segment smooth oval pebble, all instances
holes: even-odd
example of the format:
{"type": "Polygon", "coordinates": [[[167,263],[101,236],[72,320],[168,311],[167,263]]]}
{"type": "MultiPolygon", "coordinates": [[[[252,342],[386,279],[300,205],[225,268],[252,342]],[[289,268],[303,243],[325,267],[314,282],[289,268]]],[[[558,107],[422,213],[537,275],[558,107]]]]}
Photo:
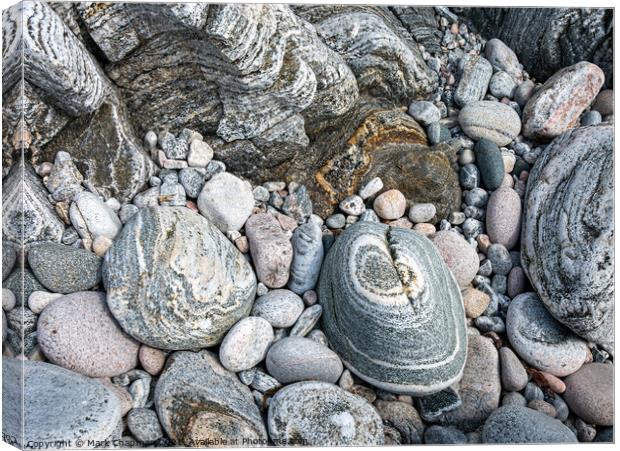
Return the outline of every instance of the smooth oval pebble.
{"type": "Polygon", "coordinates": [[[492,242],[501,244],[510,250],[517,244],[520,235],[521,219],[521,199],[515,190],[507,187],[501,187],[492,193],[487,204],[486,215],[486,227],[487,233],[492,242]]]}
{"type": "Polygon", "coordinates": [[[145,371],[152,375],[156,375],[160,373],[164,366],[166,359],[166,354],[162,350],[153,348],[152,348],[144,344],[140,346],[138,357],[141,364],[145,371]]]}
{"type": "Polygon", "coordinates": [[[256,279],[251,267],[244,257],[216,227],[203,217],[184,207],[155,207],[141,209],[125,226],[104,259],[103,281],[107,291],[107,301],[111,311],[125,331],[141,342],[155,348],[176,350],[207,347],[219,343],[227,331],[239,320],[250,312],[256,289],[256,279]]]}
{"type": "Polygon", "coordinates": [[[58,298],[64,295],[60,293],[49,293],[45,291],[35,291],[28,297],[28,306],[32,312],[36,314],[40,314],[44,309],[48,305],[53,301],[58,298]]]}
{"type": "Polygon", "coordinates": [[[204,447],[205,441],[217,439],[230,441],[242,438],[252,443],[255,439],[260,443],[266,443],[267,435],[260,412],[248,387],[239,381],[236,375],[223,368],[214,353],[206,350],[197,352],[181,351],[173,353],[169,358],[167,365],[158,380],[154,393],[154,402],[161,423],[168,436],[174,444],[184,446],[204,447]]]}
{"type": "Polygon", "coordinates": [[[90,377],[117,376],[137,366],[139,344],[125,333],[118,325],[107,308],[105,294],[100,292],[77,292],[57,299],[45,308],[39,317],[37,325],[38,341],[42,351],[51,362],[90,377]]]}
{"type": "Polygon", "coordinates": [[[406,200],[403,194],[399,190],[393,189],[384,192],[376,197],[373,204],[373,208],[376,214],[381,218],[388,220],[392,220],[397,219],[404,215],[406,208],[406,200]]]}
{"type": "Polygon", "coordinates": [[[485,422],[482,432],[483,443],[557,443],[576,443],[577,439],[571,430],[559,421],[545,414],[526,407],[509,405],[498,408],[485,422]]]}
{"type": "MultiPolygon", "coordinates": [[[[489,140],[485,139],[482,139],[476,143],[475,148],[476,161],[479,169],[484,187],[490,190],[495,190],[500,187],[505,173],[501,153],[496,144],[489,140]]],[[[481,203],[475,206],[482,206],[481,203]]]]}
{"type": "Polygon", "coordinates": [[[87,191],[83,191],[75,196],[69,210],[70,219],[72,224],[82,238],[87,238],[91,240],[98,236],[105,236],[113,240],[120,231],[122,224],[116,213],[107,206],[99,197],[92,193],[87,191]]]}
{"type": "Polygon", "coordinates": [[[31,447],[35,443],[86,443],[90,440],[97,441],[113,440],[119,437],[121,429],[121,405],[115,394],[101,383],[53,364],[2,357],[2,379],[3,383],[2,398],[2,429],[4,434],[16,440],[16,445],[31,447]]]}
{"type": "Polygon", "coordinates": [[[479,267],[479,259],[475,249],[463,238],[457,233],[450,231],[439,231],[429,238],[437,248],[443,259],[453,274],[460,288],[466,288],[471,282],[477,274],[479,267]]]}
{"type": "MultiPolygon", "coordinates": [[[[16,303],[16,298],[12,291],[8,289],[4,288],[2,288],[2,309],[5,311],[9,311],[13,309],[15,307],[16,303]]],[[[34,312],[37,313],[39,312],[34,312]]]]}
{"type": "Polygon", "coordinates": [[[250,316],[242,319],[230,329],[220,345],[219,354],[220,361],[224,367],[230,371],[236,372],[252,368],[264,359],[268,348],[274,338],[273,330],[268,321],[262,318],[254,316],[250,316]]]}
{"type": "Polygon", "coordinates": [[[459,123],[466,135],[475,140],[487,139],[499,146],[505,146],[514,140],[519,134],[521,130],[521,121],[518,114],[509,106],[500,102],[488,101],[469,102],[459,113],[459,123]]]}
{"type": "Polygon", "coordinates": [[[146,444],[153,443],[163,436],[163,432],[161,428],[157,414],[152,410],[144,408],[135,408],[130,411],[127,416],[127,426],[133,437],[140,442],[146,444]]]}
{"type": "Polygon", "coordinates": [[[337,382],[343,370],[343,365],[337,354],[325,346],[309,338],[295,336],[281,339],[272,345],[266,357],[266,365],[268,372],[282,384],[307,380],[318,380],[333,383],[337,382]]]}
{"type": "Polygon", "coordinates": [[[253,305],[251,314],[265,319],[275,328],[287,328],[293,326],[303,311],[304,309],[304,302],[298,295],[287,289],[278,289],[270,291],[266,294],[257,298],[253,305]]]}
{"type": "Polygon", "coordinates": [[[252,212],[254,205],[254,198],[250,184],[227,172],[222,172],[215,175],[204,184],[197,200],[197,204],[201,214],[211,221],[220,231],[225,232],[232,230],[238,231],[244,224],[252,212]]]}
{"type": "Polygon", "coordinates": [[[93,287],[101,281],[101,271],[102,259],[93,253],[86,250],[64,245],[59,243],[46,242],[42,244],[35,245],[30,248],[28,254],[28,262],[36,278],[49,290],[58,293],[70,293],[87,290],[93,287]]]}
{"type": "Polygon", "coordinates": [[[573,333],[552,317],[535,293],[524,293],[513,299],[508,308],[506,319],[507,335],[515,351],[528,363],[538,369],[560,377],[566,376],[578,370],[586,360],[588,352],[587,343],[573,333]]]}
{"type": "Polygon", "coordinates": [[[324,255],[321,226],[313,223],[306,223],[296,228],[293,234],[291,241],[293,249],[293,259],[291,264],[288,288],[298,294],[302,294],[307,291],[315,288],[319,275],[324,255]]]}
{"type": "Polygon", "coordinates": [[[383,445],[384,439],[382,421],[375,409],[361,397],[352,394],[334,385],[325,382],[307,381],[289,385],[279,390],[270,402],[267,421],[270,437],[276,446],[290,446],[294,445],[313,446],[362,446],[383,445]]]}
{"type": "Polygon", "coordinates": [[[510,348],[504,346],[499,349],[499,353],[501,369],[501,374],[502,386],[505,391],[514,392],[521,391],[527,384],[529,378],[525,369],[518,358],[510,348]]]}
{"type": "Polygon", "coordinates": [[[428,239],[413,231],[369,222],[358,222],[344,231],[330,249],[323,266],[319,286],[319,300],[324,309],[322,323],[324,331],[333,350],[339,355],[346,367],[363,380],[379,388],[397,393],[423,395],[437,392],[459,380],[462,374],[466,352],[465,318],[460,292],[454,277],[436,249],[428,239]]]}
{"type": "Polygon", "coordinates": [[[592,424],[604,426],[611,426],[614,422],[614,365],[605,363],[588,363],[564,380],[566,387],[563,398],[573,412],[585,421],[592,424]]]}

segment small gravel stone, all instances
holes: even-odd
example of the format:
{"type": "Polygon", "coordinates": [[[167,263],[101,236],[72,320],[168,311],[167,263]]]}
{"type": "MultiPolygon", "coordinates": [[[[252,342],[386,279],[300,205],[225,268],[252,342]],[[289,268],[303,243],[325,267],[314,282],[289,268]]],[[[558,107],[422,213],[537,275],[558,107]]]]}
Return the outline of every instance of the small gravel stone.
{"type": "Polygon", "coordinates": [[[473,164],[467,164],[461,168],[459,172],[459,181],[461,185],[465,189],[473,189],[478,187],[480,183],[480,173],[477,167],[473,164]]]}
{"type": "Polygon", "coordinates": [[[497,71],[491,78],[489,85],[489,90],[492,95],[500,99],[504,97],[511,99],[513,98],[514,93],[516,86],[514,79],[507,73],[502,71],[497,71]]]}
{"type": "Polygon", "coordinates": [[[551,402],[554,407],[556,411],[556,419],[562,421],[566,421],[570,413],[568,406],[565,402],[561,397],[556,395],[551,401],[551,402]]]}
{"type": "Polygon", "coordinates": [[[179,180],[185,191],[188,196],[193,199],[198,198],[203,187],[205,182],[205,173],[204,169],[198,168],[184,168],[179,171],[179,180]]]}
{"type": "Polygon", "coordinates": [[[225,368],[231,371],[235,372],[252,368],[264,359],[268,349],[274,338],[273,330],[268,321],[263,318],[251,316],[242,319],[230,329],[220,345],[219,354],[220,361],[225,368]]]}
{"type": "Polygon", "coordinates": [[[326,219],[325,224],[331,229],[340,229],[344,228],[345,224],[345,217],[342,213],[338,213],[330,216],[326,219]]]}
{"type": "Polygon", "coordinates": [[[63,296],[62,294],[58,293],[51,293],[43,291],[35,291],[31,293],[28,299],[28,306],[33,313],[39,314],[43,311],[46,306],[56,299],[63,296]]]}
{"type": "Polygon", "coordinates": [[[264,393],[270,391],[276,390],[282,386],[276,379],[269,375],[258,369],[254,371],[254,375],[249,385],[254,389],[264,393]]]}
{"type": "Polygon", "coordinates": [[[339,203],[339,209],[348,215],[360,216],[365,209],[365,206],[362,198],[356,195],[352,195],[347,197],[339,203]]]}
{"type": "Polygon", "coordinates": [[[291,240],[293,251],[293,259],[291,264],[288,288],[298,294],[302,294],[310,289],[314,289],[317,283],[324,255],[321,226],[309,222],[299,226],[293,233],[291,240]]]}
{"type": "Polygon", "coordinates": [[[122,223],[125,224],[132,217],[137,213],[139,209],[136,205],[132,204],[126,204],[121,207],[121,208],[119,212],[119,216],[122,223]]]}
{"type": "Polygon", "coordinates": [[[602,122],[602,118],[601,114],[597,111],[595,109],[584,114],[581,119],[581,126],[587,126],[600,124],[602,122]]]}
{"type": "Polygon", "coordinates": [[[579,441],[587,443],[593,441],[596,435],[596,429],[579,418],[575,418],[575,427],[577,431],[577,436],[579,441]]]}
{"type": "Polygon", "coordinates": [[[592,106],[593,110],[597,111],[603,116],[614,115],[614,91],[610,89],[604,89],[599,92],[594,101],[592,106]]]}
{"type": "Polygon", "coordinates": [[[419,233],[427,237],[429,237],[435,234],[437,230],[433,224],[425,223],[419,223],[414,226],[413,229],[419,233]]]}
{"type": "Polygon", "coordinates": [[[549,373],[541,372],[547,383],[550,389],[554,392],[560,394],[564,393],[566,389],[566,386],[562,380],[555,376],[549,373]]]}
{"type": "MultiPolygon", "coordinates": [[[[15,307],[16,303],[16,298],[12,291],[8,289],[4,288],[2,288],[2,309],[7,312],[10,311],[15,307]]],[[[32,307],[30,307],[31,309],[32,311],[32,307]]],[[[34,312],[37,313],[39,312],[34,312]]]]}
{"type": "Polygon", "coordinates": [[[105,236],[97,236],[92,243],[92,249],[93,253],[99,257],[104,257],[105,254],[112,245],[114,241],[105,236]]]}
{"type": "Polygon", "coordinates": [[[373,208],[376,214],[380,217],[387,220],[392,220],[397,219],[404,215],[407,204],[405,197],[401,192],[395,189],[392,189],[380,194],[375,200],[373,204],[373,208]]]}
{"type": "Polygon", "coordinates": [[[145,371],[154,376],[159,374],[163,368],[166,360],[166,354],[162,350],[150,347],[146,345],[142,344],[139,350],[139,360],[141,364],[145,371]]]}
{"type": "Polygon", "coordinates": [[[87,191],[82,191],[74,197],[69,213],[72,224],[82,238],[94,239],[94,237],[102,235],[114,240],[122,226],[122,224],[115,212],[110,209],[99,197],[94,194],[87,191]]]}
{"type": "Polygon", "coordinates": [[[269,191],[264,187],[262,186],[258,186],[253,189],[253,193],[254,199],[260,202],[267,202],[269,199],[270,194],[269,191]]]}
{"type": "Polygon", "coordinates": [[[422,223],[429,222],[435,217],[436,213],[436,208],[433,204],[429,203],[422,203],[420,204],[416,204],[411,207],[408,214],[409,219],[414,223],[422,223]]]}
{"type": "Polygon", "coordinates": [[[528,381],[528,376],[526,371],[519,359],[510,348],[502,347],[499,351],[501,370],[502,386],[505,391],[521,391],[526,385],[528,381]]]}
{"type": "Polygon", "coordinates": [[[380,221],[374,210],[370,209],[366,209],[361,215],[359,218],[359,221],[377,222],[381,222],[380,221]]]}
{"type": "Polygon", "coordinates": [[[424,101],[413,101],[410,105],[408,110],[408,114],[414,118],[418,122],[424,126],[428,126],[430,124],[438,122],[441,118],[441,114],[439,110],[432,102],[424,101]]]}
{"type": "Polygon", "coordinates": [[[516,392],[507,392],[502,398],[501,405],[504,406],[513,405],[517,406],[526,407],[527,401],[524,396],[520,393],[516,392]]]}
{"type": "Polygon", "coordinates": [[[269,373],[281,383],[285,384],[305,380],[317,380],[334,383],[340,378],[343,368],[340,358],[333,351],[311,339],[302,337],[287,337],[276,342],[270,348],[266,358],[266,366],[269,373]]]}
{"type": "Polygon", "coordinates": [[[484,226],[482,222],[478,220],[471,218],[467,218],[461,227],[464,235],[467,239],[471,238],[475,238],[484,231],[484,226]]]}
{"type": "Polygon", "coordinates": [[[383,182],[379,177],[375,177],[363,185],[360,189],[358,193],[361,198],[365,200],[373,196],[379,192],[383,189],[383,182]]]}
{"type": "Polygon", "coordinates": [[[430,124],[427,128],[427,136],[430,144],[433,145],[450,140],[452,136],[450,130],[445,126],[437,122],[430,124]]]}
{"type": "Polygon", "coordinates": [[[477,142],[474,149],[476,157],[477,166],[480,171],[482,182],[485,187],[490,190],[494,190],[500,187],[504,174],[504,167],[501,152],[495,143],[487,139],[482,139],[477,142]]]}
{"type": "Polygon", "coordinates": [[[312,202],[305,186],[301,185],[292,190],[289,188],[289,192],[282,206],[282,211],[289,216],[293,217],[300,225],[307,220],[312,213],[312,202]]]}
{"type": "Polygon", "coordinates": [[[464,193],[464,200],[466,205],[475,207],[480,208],[484,207],[487,203],[489,198],[488,193],[484,189],[480,188],[474,188],[464,193]]]}
{"type": "Polygon", "coordinates": [[[469,318],[476,318],[483,314],[490,302],[490,297],[485,293],[472,287],[468,287],[463,290],[462,295],[466,316],[469,318]]]}
{"type": "Polygon", "coordinates": [[[315,305],[318,300],[318,296],[315,290],[308,290],[303,294],[302,299],[305,305],[308,307],[315,305]]]}
{"type": "Polygon", "coordinates": [[[533,400],[544,400],[544,394],[540,388],[536,384],[532,382],[528,382],[523,392],[524,398],[529,402],[533,400]]]}
{"type": "Polygon", "coordinates": [[[525,273],[521,267],[513,267],[510,271],[507,281],[507,293],[510,298],[514,298],[520,294],[524,293],[526,289],[526,282],[527,284],[525,273]]]}
{"type": "Polygon", "coordinates": [[[251,185],[229,173],[218,173],[209,180],[204,186],[198,197],[198,207],[202,215],[206,217],[223,232],[231,230],[239,230],[244,224],[252,212],[254,205],[254,200],[251,185]]]}
{"type": "Polygon", "coordinates": [[[315,326],[322,314],[322,306],[318,304],[312,306],[305,309],[299,317],[290,332],[289,336],[298,336],[303,337],[307,335],[310,331],[315,326]]]}
{"type": "Polygon", "coordinates": [[[304,309],[304,303],[300,297],[292,291],[284,289],[277,289],[271,291],[264,295],[259,297],[254,303],[252,310],[252,315],[263,318],[268,321],[271,326],[275,328],[287,328],[293,326],[303,311],[304,309]]]}
{"type": "Polygon", "coordinates": [[[326,336],[321,330],[317,329],[313,329],[307,336],[307,338],[311,339],[325,346],[328,346],[328,340],[326,336]]]}
{"type": "Polygon", "coordinates": [[[206,167],[205,180],[209,180],[217,174],[222,173],[226,171],[226,165],[222,161],[216,160],[211,160],[206,167]]]}
{"type": "Polygon", "coordinates": [[[505,333],[506,328],[503,320],[499,317],[493,316],[495,317],[485,316],[480,316],[475,319],[475,324],[478,329],[483,333],[493,332],[498,333],[505,333]]]}
{"type": "Polygon", "coordinates": [[[146,444],[152,443],[159,439],[163,436],[163,432],[157,416],[156,412],[150,409],[141,408],[137,408],[131,410],[127,415],[127,426],[133,437],[140,442],[146,444]]]}

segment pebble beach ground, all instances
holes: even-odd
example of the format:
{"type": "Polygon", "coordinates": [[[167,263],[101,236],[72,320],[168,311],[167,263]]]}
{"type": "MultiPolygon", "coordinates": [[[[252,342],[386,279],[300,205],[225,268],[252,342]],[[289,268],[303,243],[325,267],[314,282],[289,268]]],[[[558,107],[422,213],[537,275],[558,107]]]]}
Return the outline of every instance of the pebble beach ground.
{"type": "MultiPolygon", "coordinates": [[[[514,51],[498,38],[487,40],[444,7],[431,13],[441,45],[431,51],[419,45],[420,56],[438,81],[430,96],[397,105],[425,139],[425,152],[447,151],[445,192],[434,202],[397,185],[390,173],[373,173],[348,192],[338,192],[327,215],[309,185],[281,177],[257,183],[229,166],[211,133],[189,127],[145,130],[139,143],[154,167],[131,196],[106,196],[79,151],[68,146],[31,166],[28,155],[38,153],[37,135],[28,131],[12,140],[25,146],[27,156],[4,168],[2,268],[3,396],[3,431],[6,441],[91,441],[106,447],[354,445],[599,442],[613,441],[613,91],[605,87],[605,73],[596,64],[581,60],[539,80],[528,75],[514,51]],[[26,434],[22,439],[18,409],[26,397],[26,434]],[[23,223],[30,236],[22,247],[18,238],[23,223]]],[[[413,174],[424,185],[426,175],[413,174]]]]}

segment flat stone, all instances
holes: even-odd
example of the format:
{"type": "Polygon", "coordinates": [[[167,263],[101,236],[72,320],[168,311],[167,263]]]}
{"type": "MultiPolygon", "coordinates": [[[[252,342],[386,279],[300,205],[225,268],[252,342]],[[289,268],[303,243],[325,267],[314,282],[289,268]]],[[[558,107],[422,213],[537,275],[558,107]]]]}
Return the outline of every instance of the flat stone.
{"type": "Polygon", "coordinates": [[[288,283],[288,288],[298,294],[302,294],[310,289],[314,289],[318,280],[322,262],[324,257],[324,252],[321,227],[313,223],[306,223],[295,229],[291,241],[293,252],[293,259],[291,264],[290,275],[288,283]]]}
{"type": "Polygon", "coordinates": [[[384,434],[382,421],[376,410],[362,398],[331,384],[315,381],[306,381],[289,385],[278,391],[270,401],[267,423],[271,440],[276,444],[282,446],[302,445],[307,446],[373,446],[382,445],[384,441],[384,434]]]}
{"type": "Polygon", "coordinates": [[[380,192],[383,188],[383,183],[380,177],[375,177],[367,182],[360,188],[358,193],[361,198],[365,200],[375,195],[380,192]]]}
{"type": "Polygon", "coordinates": [[[88,440],[101,441],[118,439],[121,431],[121,408],[117,396],[102,384],[84,376],[52,364],[11,358],[2,358],[3,400],[3,432],[16,441],[16,445],[25,447],[29,443],[44,441],[50,443],[70,440],[73,444],[80,440],[83,444],[88,440]]]}
{"type": "Polygon", "coordinates": [[[426,421],[433,422],[446,413],[456,409],[461,406],[462,402],[458,392],[451,387],[449,387],[441,391],[427,396],[418,398],[418,401],[421,415],[426,421]]]}
{"type": "Polygon", "coordinates": [[[454,100],[461,108],[473,102],[479,101],[483,99],[486,92],[493,73],[493,69],[490,63],[484,57],[480,56],[466,55],[462,62],[463,66],[460,80],[454,94],[454,100]]]}
{"type": "Polygon", "coordinates": [[[477,166],[480,171],[483,184],[488,190],[495,190],[501,186],[504,174],[504,167],[501,152],[495,143],[486,139],[482,139],[475,144],[475,151],[477,166]]]}
{"type": "Polygon", "coordinates": [[[127,426],[133,437],[140,442],[144,444],[149,444],[155,442],[163,436],[163,432],[156,413],[154,410],[142,408],[137,408],[130,411],[127,416],[127,426]]]}
{"type": "Polygon", "coordinates": [[[216,439],[229,441],[241,438],[251,441],[267,442],[267,434],[260,412],[248,387],[239,381],[235,374],[228,371],[221,366],[215,354],[206,350],[196,352],[181,351],[171,354],[165,369],[159,378],[154,393],[154,402],[159,419],[167,435],[174,444],[181,446],[203,446],[204,441],[216,439]]]}
{"type": "Polygon", "coordinates": [[[271,215],[267,213],[260,213],[250,216],[245,226],[245,230],[258,280],[270,288],[281,288],[288,282],[293,256],[293,246],[282,230],[277,220],[271,215]]]}
{"type": "Polygon", "coordinates": [[[486,227],[487,233],[492,242],[501,244],[510,250],[517,244],[520,235],[521,221],[521,199],[517,193],[511,188],[503,187],[494,191],[490,196],[486,212],[486,227]]]}
{"type": "Polygon", "coordinates": [[[463,372],[463,376],[456,388],[461,398],[463,404],[458,408],[445,414],[440,420],[441,424],[454,426],[465,432],[471,432],[481,426],[492,412],[496,410],[499,405],[501,390],[500,372],[498,352],[491,339],[478,335],[468,334],[468,340],[467,361],[463,372]]]}
{"type": "Polygon", "coordinates": [[[528,408],[532,409],[545,414],[552,418],[556,418],[556,411],[554,406],[543,400],[531,400],[527,405],[528,408]]]}
{"type": "Polygon", "coordinates": [[[102,377],[119,375],[135,367],[137,362],[139,344],[122,331],[107,308],[104,293],[96,292],[78,292],[57,299],[45,308],[39,317],[37,330],[39,344],[44,354],[51,362],[90,377],[102,377]]]}
{"type": "Polygon", "coordinates": [[[275,328],[287,328],[293,326],[301,314],[304,309],[304,303],[300,297],[292,291],[284,289],[276,289],[270,291],[266,294],[257,298],[253,305],[251,314],[265,319],[275,328]]]}
{"type": "Polygon", "coordinates": [[[477,274],[479,266],[479,259],[475,249],[457,233],[450,231],[439,231],[429,238],[436,247],[461,288],[466,288],[477,274]]]}
{"type": "Polygon", "coordinates": [[[576,372],[565,379],[566,389],[563,397],[573,413],[588,423],[603,426],[611,426],[614,422],[613,394],[614,390],[614,365],[604,363],[588,363],[576,372]]]}
{"type": "Polygon", "coordinates": [[[82,238],[86,238],[92,240],[98,236],[105,236],[113,240],[120,231],[122,224],[116,213],[107,206],[99,197],[92,193],[87,191],[83,191],[75,196],[70,208],[69,212],[72,224],[82,238]]]}
{"type": "Polygon", "coordinates": [[[70,293],[87,290],[98,284],[101,280],[101,271],[102,259],[91,252],[62,244],[49,242],[32,246],[28,253],[28,262],[35,276],[47,289],[57,293],[70,293]]]}
{"type": "Polygon", "coordinates": [[[283,384],[307,380],[318,380],[333,383],[337,382],[343,370],[343,366],[339,356],[327,347],[309,338],[291,336],[279,340],[271,346],[266,358],[266,367],[270,375],[283,384]]]}
{"type": "Polygon", "coordinates": [[[538,297],[533,293],[524,293],[513,299],[509,306],[506,317],[507,335],[515,351],[528,363],[538,369],[560,377],[566,376],[578,370],[586,360],[588,353],[587,343],[578,337],[552,317],[538,297]]]}
{"type": "Polygon", "coordinates": [[[434,393],[443,389],[460,379],[465,361],[465,317],[458,285],[439,253],[429,240],[413,231],[370,222],[358,222],[341,234],[329,251],[321,272],[318,294],[323,310],[322,326],[332,348],[340,357],[348,369],[367,383],[386,391],[420,396],[434,393]],[[432,372],[425,366],[429,359],[435,362],[432,372]]]}
{"type": "Polygon", "coordinates": [[[236,372],[249,369],[255,366],[264,359],[268,349],[274,338],[273,330],[268,321],[262,318],[254,316],[250,316],[242,319],[232,327],[224,338],[220,346],[219,353],[219,359],[223,366],[230,371],[236,372]]]}
{"type": "Polygon", "coordinates": [[[143,208],[127,223],[104,258],[103,281],[108,294],[107,301],[111,311],[124,330],[142,343],[161,349],[193,349],[216,345],[236,322],[249,314],[256,290],[256,279],[251,267],[244,257],[216,227],[203,217],[184,207],[143,208]]]}
{"type": "Polygon", "coordinates": [[[406,199],[400,191],[393,189],[385,192],[376,197],[373,204],[373,208],[376,214],[381,218],[389,220],[397,219],[404,215],[406,208],[406,199]]]}
{"type": "Polygon", "coordinates": [[[467,136],[477,141],[481,139],[487,139],[499,146],[505,146],[514,140],[519,134],[521,130],[521,121],[519,116],[511,107],[500,102],[486,101],[479,101],[468,103],[459,113],[458,121],[467,136]]]}
{"type": "Polygon", "coordinates": [[[501,367],[501,376],[502,386],[505,391],[514,392],[521,391],[526,385],[528,381],[528,375],[525,369],[517,357],[511,349],[507,347],[501,347],[499,350],[500,363],[501,367]]]}
{"type": "Polygon", "coordinates": [[[241,229],[252,212],[254,205],[254,200],[251,185],[228,173],[218,173],[208,180],[204,185],[198,199],[198,207],[201,213],[223,232],[241,229]]]}
{"type": "Polygon", "coordinates": [[[322,305],[312,305],[304,310],[295,323],[290,332],[290,336],[299,336],[303,337],[308,334],[317,323],[321,316],[323,311],[322,305]]]}
{"type": "Polygon", "coordinates": [[[592,102],[602,86],[605,78],[603,71],[597,65],[583,61],[571,66],[561,69],[548,79],[538,91],[530,98],[523,111],[523,133],[527,138],[541,140],[550,140],[572,127],[578,124],[579,116],[592,102]]]}
{"type": "Polygon", "coordinates": [[[570,429],[560,422],[543,413],[526,407],[512,406],[503,406],[495,411],[485,422],[482,432],[483,443],[512,443],[516,444],[527,443],[576,443],[577,439],[570,429]]]}

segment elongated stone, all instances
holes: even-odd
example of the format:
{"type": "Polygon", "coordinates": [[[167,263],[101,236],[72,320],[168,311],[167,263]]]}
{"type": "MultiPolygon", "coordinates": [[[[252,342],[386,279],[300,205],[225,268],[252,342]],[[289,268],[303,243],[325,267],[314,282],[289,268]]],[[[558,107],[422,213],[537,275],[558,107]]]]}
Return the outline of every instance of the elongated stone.
{"type": "Polygon", "coordinates": [[[261,416],[248,387],[241,383],[235,375],[222,367],[214,353],[206,350],[198,352],[179,351],[170,356],[166,367],[158,380],[154,394],[154,402],[160,420],[167,434],[174,443],[180,446],[202,447],[206,441],[215,439],[231,441],[241,439],[266,443],[267,435],[261,416]]]}
{"type": "Polygon", "coordinates": [[[490,63],[482,56],[466,56],[464,59],[464,64],[460,81],[454,93],[454,99],[457,104],[462,107],[472,102],[478,101],[483,99],[486,92],[493,73],[493,69],[490,63]]]}
{"type": "Polygon", "coordinates": [[[294,232],[291,241],[293,249],[293,258],[290,271],[288,286],[290,290],[300,295],[316,286],[318,279],[324,255],[322,239],[322,232],[320,227],[313,223],[306,223],[298,227],[294,232]]]}
{"type": "Polygon", "coordinates": [[[153,207],[140,209],[124,227],[105,257],[103,269],[103,281],[107,291],[107,301],[111,311],[125,331],[143,343],[160,349],[193,349],[211,346],[220,342],[226,332],[240,319],[249,314],[256,289],[256,281],[253,271],[243,256],[218,229],[203,217],[184,207],[153,207]]]}
{"type": "Polygon", "coordinates": [[[530,173],[524,203],[524,215],[521,238],[521,252],[522,266],[536,291],[552,315],[579,335],[609,349],[613,348],[614,287],[613,270],[614,266],[613,173],[613,125],[598,125],[569,131],[554,140],[539,157],[530,173]]]}
{"type": "Polygon", "coordinates": [[[270,439],[277,445],[284,446],[302,445],[307,446],[366,446],[383,444],[383,424],[377,411],[361,397],[352,394],[332,384],[315,381],[306,381],[289,385],[278,391],[270,402],[267,421],[270,439]]]}
{"type": "Polygon", "coordinates": [[[439,253],[428,239],[412,231],[369,222],[358,222],[340,235],[330,250],[324,263],[319,286],[319,300],[324,309],[323,327],[330,344],[350,370],[366,382],[382,389],[398,393],[425,395],[439,391],[460,379],[465,361],[466,348],[465,317],[458,285],[439,253]]]}
{"type": "Polygon", "coordinates": [[[486,101],[481,101],[468,103],[459,113],[458,120],[465,134],[476,141],[485,138],[500,146],[506,145],[513,141],[519,134],[521,130],[521,120],[519,116],[511,107],[500,102],[486,101]]]}

